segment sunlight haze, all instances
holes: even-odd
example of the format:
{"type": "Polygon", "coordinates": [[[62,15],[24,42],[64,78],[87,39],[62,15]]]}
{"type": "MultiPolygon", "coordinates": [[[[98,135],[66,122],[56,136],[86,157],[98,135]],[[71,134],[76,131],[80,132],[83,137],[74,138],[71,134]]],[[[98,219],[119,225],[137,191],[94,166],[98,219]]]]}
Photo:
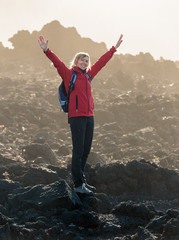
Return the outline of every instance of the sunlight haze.
{"type": "Polygon", "coordinates": [[[0,0],[1,5],[0,12],[0,29],[1,27],[0,40],[4,46],[10,46],[7,40],[20,30],[28,30],[31,32],[35,30],[40,31],[45,24],[57,19],[64,27],[75,27],[81,36],[90,38],[94,41],[101,42],[105,42],[108,48],[115,44],[122,32],[124,36],[124,41],[118,53],[126,54],[127,53],[135,55],[141,52],[149,52],[156,59],[162,57],[166,59],[179,60],[179,50],[178,46],[179,42],[179,28],[178,23],[179,17],[178,13],[179,5],[179,0],[135,0],[137,1],[128,0],[124,1],[120,0],[92,0],[88,1],[76,0],[49,0],[33,0],[29,1],[25,0],[0,0]]]}

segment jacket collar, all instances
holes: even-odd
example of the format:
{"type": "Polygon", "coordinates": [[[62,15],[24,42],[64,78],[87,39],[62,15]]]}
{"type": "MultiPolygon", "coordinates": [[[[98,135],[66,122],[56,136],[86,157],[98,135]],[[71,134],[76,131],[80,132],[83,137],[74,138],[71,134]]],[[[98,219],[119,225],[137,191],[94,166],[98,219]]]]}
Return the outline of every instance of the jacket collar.
{"type": "Polygon", "coordinates": [[[84,70],[80,69],[82,68],[77,67],[73,67],[73,70],[76,72],[82,72],[84,75],[86,73],[86,69],[84,70]]]}

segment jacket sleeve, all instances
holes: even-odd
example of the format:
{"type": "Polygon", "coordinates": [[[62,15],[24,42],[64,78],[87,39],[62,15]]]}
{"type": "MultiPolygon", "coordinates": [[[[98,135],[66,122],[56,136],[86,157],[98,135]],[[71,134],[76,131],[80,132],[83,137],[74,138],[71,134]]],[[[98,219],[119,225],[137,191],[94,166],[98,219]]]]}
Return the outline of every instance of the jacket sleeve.
{"type": "Polygon", "coordinates": [[[69,75],[71,75],[71,71],[68,67],[67,69],[66,65],[52,52],[49,48],[45,53],[48,58],[52,61],[54,66],[57,70],[59,74],[64,81],[64,83],[67,79],[68,81],[69,75]]]}
{"type": "Polygon", "coordinates": [[[90,70],[89,71],[90,76],[91,74],[91,79],[93,79],[96,74],[103,68],[112,57],[115,52],[117,51],[115,47],[113,46],[112,48],[99,58],[97,62],[93,64],[90,70]]]}

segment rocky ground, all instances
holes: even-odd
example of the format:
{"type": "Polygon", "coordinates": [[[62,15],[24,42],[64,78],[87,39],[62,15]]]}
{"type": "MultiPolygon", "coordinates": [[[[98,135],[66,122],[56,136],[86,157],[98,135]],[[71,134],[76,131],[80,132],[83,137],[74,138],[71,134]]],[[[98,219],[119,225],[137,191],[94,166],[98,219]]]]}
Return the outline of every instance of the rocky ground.
{"type": "Polygon", "coordinates": [[[179,167],[179,95],[174,91],[170,91],[170,86],[161,95],[156,91],[147,94],[146,88],[140,84],[131,91],[119,90],[115,81],[111,89],[111,79],[102,82],[97,78],[93,84],[93,93],[95,104],[95,131],[93,145],[86,170],[87,181],[98,189],[93,196],[76,195],[73,190],[70,171],[71,151],[71,138],[69,126],[67,122],[67,115],[61,112],[57,97],[57,88],[60,80],[56,75],[40,72],[34,73],[30,70],[25,73],[23,69],[17,74],[2,75],[0,79],[0,240],[31,240],[89,239],[152,240],[179,240],[179,177],[178,173],[179,167]]]}

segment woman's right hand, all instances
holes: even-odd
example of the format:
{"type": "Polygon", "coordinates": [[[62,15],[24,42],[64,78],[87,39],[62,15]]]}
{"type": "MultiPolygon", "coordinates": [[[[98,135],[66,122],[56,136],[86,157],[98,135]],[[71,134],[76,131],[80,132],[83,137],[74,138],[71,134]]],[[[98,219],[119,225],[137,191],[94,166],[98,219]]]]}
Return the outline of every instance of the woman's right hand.
{"type": "Polygon", "coordinates": [[[46,42],[43,36],[40,36],[38,40],[40,47],[44,50],[42,51],[46,52],[48,48],[48,39],[46,42]]]}

